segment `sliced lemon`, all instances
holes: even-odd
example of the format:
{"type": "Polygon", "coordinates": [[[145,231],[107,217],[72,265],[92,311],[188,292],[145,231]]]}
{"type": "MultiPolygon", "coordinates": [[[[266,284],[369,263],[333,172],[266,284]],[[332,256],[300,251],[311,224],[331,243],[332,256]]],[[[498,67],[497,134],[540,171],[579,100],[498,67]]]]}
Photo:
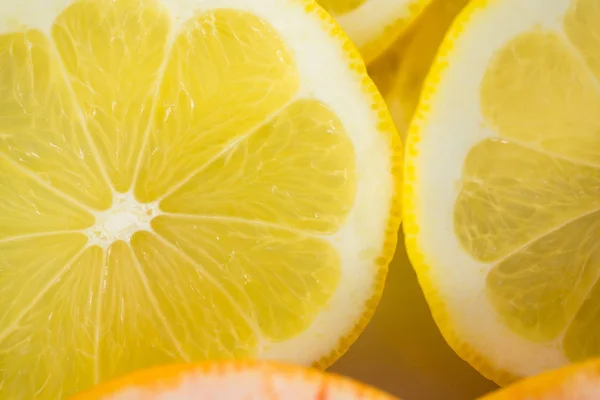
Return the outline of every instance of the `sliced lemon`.
{"type": "Polygon", "coordinates": [[[600,52],[600,9],[597,0],[503,0],[491,2],[475,1],[460,15],[443,44],[427,81],[408,136],[404,194],[406,244],[438,325],[454,349],[480,371],[500,384],[600,354],[600,283],[600,52]]]}
{"type": "Polygon", "coordinates": [[[410,27],[412,23],[423,11],[432,0],[317,0],[338,22],[359,49],[364,59],[368,64],[380,55],[400,36],[410,27]]]}
{"type": "Polygon", "coordinates": [[[124,400],[146,398],[201,400],[237,400],[258,399],[281,400],[293,399],[364,400],[399,400],[391,396],[355,381],[339,376],[296,366],[284,365],[272,362],[240,361],[227,361],[185,365],[175,365],[150,369],[134,373],[96,387],[91,390],[75,396],[72,400],[102,400],[117,399],[124,400]]]}
{"type": "Polygon", "coordinates": [[[376,60],[368,66],[368,72],[384,97],[401,137],[405,137],[420,96],[422,86],[439,47],[450,25],[469,0],[435,0],[426,8],[406,32],[376,60]]]}
{"type": "Polygon", "coordinates": [[[400,215],[395,197],[402,152],[390,118],[359,56],[329,16],[312,1],[282,0],[53,0],[27,0],[0,5],[0,325],[0,398],[59,398],[135,369],[164,363],[227,358],[268,358],[324,367],[344,352],[366,324],[380,296],[387,266],[393,254],[400,215]]]}

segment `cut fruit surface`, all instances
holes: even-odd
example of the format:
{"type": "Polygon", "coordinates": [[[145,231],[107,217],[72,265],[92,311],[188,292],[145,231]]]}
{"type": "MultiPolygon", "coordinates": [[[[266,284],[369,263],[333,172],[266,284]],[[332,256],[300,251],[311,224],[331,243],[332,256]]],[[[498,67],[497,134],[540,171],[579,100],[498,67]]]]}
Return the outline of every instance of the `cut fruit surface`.
{"type": "Polygon", "coordinates": [[[503,1],[474,1],[458,18],[446,38],[428,78],[408,136],[405,176],[405,231],[408,250],[435,317],[446,338],[459,354],[492,380],[504,384],[516,378],[600,355],[599,327],[600,219],[600,8],[596,0],[503,1]]]}
{"type": "Polygon", "coordinates": [[[397,200],[402,148],[388,113],[359,56],[329,15],[311,1],[283,0],[28,0],[0,4],[0,317],[0,399],[28,398],[59,399],[133,370],[161,364],[231,358],[265,358],[325,367],[342,354],[365,326],[378,302],[389,261],[393,255],[400,214],[397,200]]]}
{"type": "Polygon", "coordinates": [[[145,400],[158,399],[219,400],[223,399],[232,400],[260,399],[287,400],[392,400],[396,398],[362,384],[343,377],[314,370],[268,362],[242,362],[216,362],[196,365],[172,366],[163,367],[142,371],[105,384],[73,397],[72,400],[145,400]]]}
{"type": "Polygon", "coordinates": [[[600,360],[595,359],[582,363],[578,363],[532,377],[514,384],[505,389],[499,390],[481,398],[481,400],[594,400],[600,398],[600,360]]]}
{"type": "Polygon", "coordinates": [[[403,35],[416,19],[427,7],[432,0],[317,0],[317,2],[333,16],[360,50],[365,62],[369,63],[374,60],[384,52],[399,36],[403,35]]]}

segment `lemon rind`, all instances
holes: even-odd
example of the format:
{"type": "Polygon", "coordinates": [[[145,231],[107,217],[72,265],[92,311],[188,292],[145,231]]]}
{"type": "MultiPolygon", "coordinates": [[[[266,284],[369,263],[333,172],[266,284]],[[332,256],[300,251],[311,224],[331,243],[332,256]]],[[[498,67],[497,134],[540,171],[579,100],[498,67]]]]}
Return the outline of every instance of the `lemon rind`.
{"type": "Polygon", "coordinates": [[[438,83],[442,80],[448,65],[448,56],[453,53],[454,44],[464,31],[466,27],[477,12],[487,7],[491,0],[472,0],[455,19],[440,47],[424,83],[420,98],[407,134],[405,149],[403,184],[403,227],[407,252],[434,319],[445,340],[456,353],[484,376],[501,386],[505,386],[520,378],[508,371],[498,367],[469,344],[460,338],[454,326],[454,322],[447,311],[444,300],[439,296],[435,279],[430,272],[431,266],[426,263],[424,254],[416,236],[420,228],[416,220],[417,208],[413,186],[418,180],[416,164],[413,159],[420,155],[417,146],[422,136],[420,123],[428,118],[430,110],[430,100],[436,92],[438,83]]]}
{"type": "MultiPolygon", "coordinates": [[[[378,116],[378,130],[388,141],[391,157],[390,175],[394,178],[392,196],[383,247],[375,264],[376,275],[373,287],[373,295],[365,304],[365,309],[361,317],[355,324],[353,329],[338,340],[338,346],[328,354],[323,356],[312,364],[313,368],[325,369],[342,356],[357,339],[372,318],[383,292],[389,265],[394,255],[397,244],[397,235],[402,219],[402,185],[403,149],[401,140],[383,98],[367,73],[367,69],[359,51],[334,18],[330,15],[313,0],[296,0],[303,4],[307,13],[311,14],[320,20],[324,30],[329,33],[329,36],[340,44],[350,67],[354,74],[360,79],[363,92],[370,100],[372,111],[378,116]]],[[[423,3],[431,0],[417,0],[423,3]]]]}

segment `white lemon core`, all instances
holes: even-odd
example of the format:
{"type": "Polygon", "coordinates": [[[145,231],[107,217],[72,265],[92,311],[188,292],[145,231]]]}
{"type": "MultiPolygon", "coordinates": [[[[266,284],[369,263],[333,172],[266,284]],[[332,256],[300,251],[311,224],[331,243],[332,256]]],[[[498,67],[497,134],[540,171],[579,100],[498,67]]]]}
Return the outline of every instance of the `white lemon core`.
{"type": "Polygon", "coordinates": [[[96,223],[86,231],[90,245],[96,244],[107,248],[112,243],[120,240],[128,242],[134,233],[141,230],[150,230],[150,221],[159,214],[158,204],[154,203],[140,203],[134,198],[133,193],[115,193],[113,197],[113,202],[111,206],[108,210],[95,213],[96,223]]]}

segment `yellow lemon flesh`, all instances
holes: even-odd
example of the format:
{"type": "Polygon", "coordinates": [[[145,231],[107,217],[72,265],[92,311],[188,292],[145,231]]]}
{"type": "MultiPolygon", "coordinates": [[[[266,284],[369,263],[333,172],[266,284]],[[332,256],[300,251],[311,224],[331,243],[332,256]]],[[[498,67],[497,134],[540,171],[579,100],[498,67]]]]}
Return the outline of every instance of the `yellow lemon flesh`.
{"type": "Polygon", "coordinates": [[[396,39],[404,34],[416,19],[427,7],[432,0],[316,0],[323,7],[334,17],[358,48],[366,63],[370,63],[382,54],[396,39]]]}
{"type": "Polygon", "coordinates": [[[329,17],[312,2],[271,0],[201,2],[190,0],[28,0],[0,5],[0,28],[0,398],[60,398],[135,369],[160,364],[224,358],[269,358],[304,364],[328,365],[348,347],[369,319],[377,300],[394,247],[399,215],[395,199],[401,151],[384,104],[368,78],[359,57],[329,17]]]}
{"type": "Polygon", "coordinates": [[[501,384],[528,375],[600,354],[600,307],[600,93],[600,9],[596,0],[536,0],[525,3],[514,0],[475,1],[461,14],[446,39],[429,76],[408,137],[405,177],[405,229],[407,246],[437,322],[450,344],[479,370],[501,384]]]}

